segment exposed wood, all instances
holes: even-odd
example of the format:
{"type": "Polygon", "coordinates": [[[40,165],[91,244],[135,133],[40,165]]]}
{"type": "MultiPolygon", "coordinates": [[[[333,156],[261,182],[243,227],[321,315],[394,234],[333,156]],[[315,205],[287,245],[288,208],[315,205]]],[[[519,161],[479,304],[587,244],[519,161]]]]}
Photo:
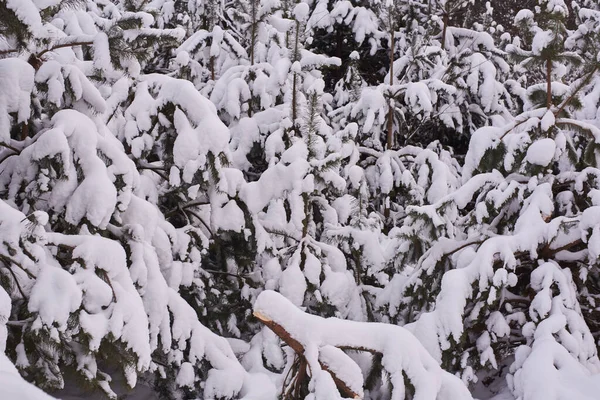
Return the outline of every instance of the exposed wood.
{"type": "Polygon", "coordinates": [[[566,244],[557,248],[551,248],[550,244],[545,246],[539,251],[539,255],[544,259],[548,259],[552,257],[558,253],[562,251],[566,251],[574,247],[584,244],[584,243],[581,239],[577,239],[574,241],[566,244]]]}
{"type": "Polygon", "coordinates": [[[22,123],[21,132],[21,142],[29,137],[29,125],[27,122],[23,122],[25,123],[22,123]]]}
{"type": "Polygon", "coordinates": [[[567,105],[574,99],[578,92],[579,92],[587,85],[598,69],[600,67],[596,66],[584,77],[574,91],[572,91],[568,98],[562,103],[554,113],[556,117],[559,117],[562,112],[567,105]]]}
{"type": "MultiPolygon", "coordinates": [[[[304,358],[305,347],[301,343],[290,335],[283,327],[257,311],[254,311],[253,315],[260,321],[277,335],[285,343],[297,353],[300,357],[304,358]]],[[[327,366],[320,362],[321,368],[331,375],[338,389],[344,396],[356,399],[361,399],[360,395],[356,393],[348,387],[348,385],[337,377],[334,372],[328,369],[327,366]]],[[[352,349],[355,350],[362,350],[369,351],[368,349],[352,349]]]]}

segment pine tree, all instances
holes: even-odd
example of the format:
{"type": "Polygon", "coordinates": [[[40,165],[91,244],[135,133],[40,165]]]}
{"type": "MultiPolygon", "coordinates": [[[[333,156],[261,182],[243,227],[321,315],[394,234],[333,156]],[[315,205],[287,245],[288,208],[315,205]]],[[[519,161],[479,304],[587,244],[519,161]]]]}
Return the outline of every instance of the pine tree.
{"type": "MultiPolygon", "coordinates": [[[[560,373],[551,365],[561,364],[582,372],[576,379],[586,380],[598,367],[597,349],[588,319],[582,311],[591,297],[583,295],[587,273],[577,272],[596,262],[594,257],[579,259],[575,254],[590,245],[588,221],[593,212],[582,186],[595,184],[586,179],[595,168],[585,158],[585,147],[595,141],[597,127],[571,118],[570,114],[577,105],[578,92],[588,85],[589,79],[585,76],[572,84],[570,92],[558,92],[559,85],[550,80],[552,99],[536,94],[546,89],[546,84],[534,84],[526,91],[532,95],[530,109],[515,117],[514,121],[503,127],[480,128],[471,140],[462,175],[464,185],[432,206],[414,208],[422,215],[402,228],[446,227],[447,231],[422,254],[413,270],[405,277],[400,276],[383,299],[396,308],[404,322],[416,321],[408,328],[416,332],[435,332],[425,341],[439,344],[430,348],[447,369],[460,371],[464,381],[474,381],[485,376],[484,384],[489,385],[506,376],[509,387],[517,398],[532,396],[539,399],[560,390],[560,384],[543,386],[541,382],[560,373]],[[399,288],[408,302],[390,296],[399,288]],[[512,356],[516,357],[506,372],[503,367],[512,356]],[[486,373],[480,370],[480,364],[497,371],[486,373]]],[[[558,61],[579,60],[575,55],[531,51],[548,79],[552,79],[552,69],[566,70],[558,61]],[[548,63],[552,66],[550,75],[546,74],[548,63]]],[[[559,36],[540,28],[534,36],[542,49],[557,49],[559,36]],[[551,41],[540,42],[540,37],[549,37],[551,41]]],[[[560,19],[566,15],[566,7],[559,8],[555,1],[550,27],[560,27],[560,19]]],[[[540,18],[547,17],[542,6],[540,18]]]]}
{"type": "MultiPolygon", "coordinates": [[[[60,389],[73,371],[88,385],[112,398],[117,397],[110,384],[117,370],[130,388],[136,385],[139,376],[170,384],[164,387],[163,397],[179,396],[183,392],[214,398],[233,398],[242,390],[253,391],[245,373],[227,342],[203,327],[194,308],[183,299],[190,287],[201,292],[200,266],[209,241],[203,228],[177,222],[177,218],[192,218],[201,227],[203,219],[195,213],[191,202],[209,198],[215,216],[207,218],[215,229],[222,227],[216,214],[236,211],[220,193],[229,191],[220,169],[227,152],[228,130],[218,119],[211,104],[196,91],[192,84],[167,77],[139,74],[153,46],[181,37],[180,30],[151,29],[152,16],[135,10],[140,4],[124,3],[122,9],[101,2],[84,4],[81,8],[38,8],[31,2],[14,9],[14,3],[5,3],[35,39],[23,44],[31,54],[28,62],[16,57],[0,60],[0,79],[12,85],[0,93],[2,128],[1,184],[3,196],[2,207],[2,285],[9,297],[8,327],[7,352],[25,376],[46,390],[60,389]],[[212,138],[211,146],[204,147],[203,140],[201,126],[208,127],[212,138]],[[60,27],[43,22],[53,17],[74,22],[60,27]],[[175,212],[166,221],[161,211],[174,206],[175,212]]],[[[7,31],[6,43],[19,44],[14,32],[7,31]]]]}

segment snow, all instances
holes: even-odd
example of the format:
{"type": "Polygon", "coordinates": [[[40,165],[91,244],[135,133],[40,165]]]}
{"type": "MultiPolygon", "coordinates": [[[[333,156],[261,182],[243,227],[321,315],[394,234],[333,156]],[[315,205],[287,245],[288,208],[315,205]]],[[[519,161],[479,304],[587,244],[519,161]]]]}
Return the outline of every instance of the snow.
{"type": "MultiPolygon", "coordinates": [[[[23,60],[12,58],[0,60],[0,141],[5,142],[10,139],[9,135],[11,122],[9,113],[17,113],[17,123],[26,122],[29,118],[31,112],[30,107],[30,99],[34,84],[34,71],[33,67],[23,60]]],[[[27,10],[27,5],[29,0],[27,0],[22,3],[17,0],[8,3],[9,7],[12,4],[16,6],[21,3],[20,9],[27,10]]]]}
{"type": "Polygon", "coordinates": [[[536,141],[528,147],[526,155],[526,159],[529,163],[542,166],[546,166],[553,160],[556,149],[556,144],[554,140],[550,138],[545,138],[536,141]]]}
{"type": "Polygon", "coordinates": [[[304,22],[307,20],[309,13],[309,8],[308,4],[304,3],[299,3],[294,7],[293,14],[296,21],[300,22],[304,22]]]}
{"type": "Polygon", "coordinates": [[[0,385],[3,398],[10,399],[35,400],[50,400],[55,398],[48,395],[41,390],[24,380],[19,374],[17,370],[3,352],[0,352],[0,385]]]}
{"type": "Polygon", "coordinates": [[[181,366],[178,374],[176,380],[176,384],[183,387],[184,386],[193,387],[195,378],[195,375],[192,364],[188,362],[184,362],[181,366]]]}
{"type": "Polygon", "coordinates": [[[551,127],[555,125],[555,118],[554,113],[550,110],[548,110],[544,115],[544,116],[541,121],[541,127],[542,131],[548,131],[551,127]]]}
{"type": "Polygon", "coordinates": [[[514,19],[514,22],[518,24],[522,21],[529,19],[533,19],[534,14],[531,10],[525,9],[521,9],[523,10],[518,11],[514,19]]]}
{"type": "Polygon", "coordinates": [[[512,377],[511,381],[517,396],[526,396],[533,399],[551,398],[556,399],[565,399],[572,395],[582,399],[590,399],[595,397],[599,386],[600,363],[597,358],[594,340],[579,313],[575,311],[576,301],[572,291],[573,283],[569,270],[563,270],[552,261],[541,264],[532,274],[532,286],[537,292],[530,309],[533,319],[541,320],[533,335],[533,345],[527,346],[523,345],[518,349],[515,363],[511,368],[512,377]],[[551,287],[555,283],[558,288],[558,296],[552,294],[551,287]],[[548,383],[542,380],[551,379],[548,383]]]}
{"type": "Polygon", "coordinates": [[[245,219],[242,211],[234,200],[230,200],[221,208],[217,208],[213,209],[212,220],[213,218],[213,225],[221,229],[226,231],[241,232],[245,225],[245,219]]]}
{"type": "Polygon", "coordinates": [[[292,191],[294,182],[304,177],[308,170],[309,166],[307,161],[300,159],[296,159],[288,165],[284,165],[284,163],[279,163],[263,173],[258,181],[247,183],[240,191],[240,198],[242,198],[252,213],[256,213],[263,209],[273,197],[278,197],[282,195],[284,191],[292,191]]]}
{"type": "MultiPolygon", "coordinates": [[[[148,368],[150,361],[150,349],[147,316],[141,299],[135,288],[127,269],[125,252],[117,243],[100,237],[74,237],[57,234],[49,234],[49,240],[56,244],[61,244],[73,246],[73,256],[82,260],[83,265],[78,268],[90,269],[97,268],[105,272],[110,281],[113,297],[111,306],[105,309],[108,321],[108,330],[115,338],[119,338],[133,351],[139,356],[138,367],[142,370],[148,368]]],[[[98,300],[104,301],[101,296],[98,300]]],[[[46,297],[51,293],[45,293],[46,297]]]]}
{"type": "MultiPolygon", "coordinates": [[[[405,388],[403,374],[404,372],[415,389],[415,399],[470,399],[471,397],[466,387],[458,383],[457,378],[441,369],[437,363],[414,336],[402,327],[386,324],[368,324],[334,318],[322,318],[304,313],[283,296],[273,291],[262,291],[254,305],[254,312],[259,318],[276,323],[284,328],[292,337],[303,345],[307,352],[312,349],[318,354],[324,348],[324,357],[334,369],[340,372],[339,378],[345,377],[354,381],[343,381],[355,388],[359,370],[352,364],[347,356],[331,347],[340,347],[366,349],[383,354],[382,365],[389,374],[393,389],[392,395],[402,399],[405,388]]],[[[330,384],[327,391],[321,393],[319,397],[336,398],[335,386],[330,384]]],[[[319,379],[331,380],[331,378],[322,378],[320,374],[319,379]]]]}
{"type": "Polygon", "coordinates": [[[550,46],[554,38],[553,32],[547,31],[539,31],[535,36],[532,43],[532,53],[540,55],[546,47],[550,46]]]}
{"type": "Polygon", "coordinates": [[[11,309],[11,299],[4,289],[0,289],[0,351],[4,354],[7,338],[8,333],[5,323],[9,320],[11,309]]]}
{"type": "Polygon", "coordinates": [[[578,26],[565,29],[565,0],[543,0],[535,9],[516,12],[517,37],[491,19],[509,21],[489,4],[460,4],[455,13],[474,12],[472,29],[443,24],[446,2],[418,2],[319,0],[288,3],[275,0],[230,2],[156,0],[131,2],[86,1],[83,6],[51,0],[7,0],[2,3],[28,30],[22,35],[5,28],[0,35],[0,350],[0,381],[0,397],[49,398],[21,380],[6,355],[26,378],[62,397],[126,396],[148,398],[160,396],[273,400],[300,376],[307,400],[341,399],[333,374],[361,398],[538,400],[598,397],[598,328],[592,323],[599,301],[596,265],[600,257],[600,79],[586,67],[598,61],[594,47],[600,27],[600,15],[595,2],[585,1],[576,8],[578,26]],[[249,315],[282,325],[301,345],[308,373],[301,375],[293,348],[283,346],[277,333],[249,315]],[[548,110],[544,102],[548,64],[553,103],[548,110]],[[388,60],[391,28],[394,32],[393,72],[388,60]],[[91,393],[83,393],[80,378],[93,382],[91,393]],[[393,144],[386,144],[391,106],[393,144]],[[382,374],[371,375],[380,354],[382,374]],[[561,55],[546,65],[545,56],[556,51],[561,55]],[[118,350],[107,365],[105,350],[118,350]]]}
{"type": "Polygon", "coordinates": [[[292,258],[292,264],[287,266],[281,274],[280,281],[280,285],[279,289],[281,293],[295,305],[300,306],[304,301],[304,297],[307,287],[303,272],[300,270],[299,263],[299,255],[292,258]]]}
{"type": "Polygon", "coordinates": [[[41,29],[42,23],[39,11],[35,3],[30,0],[7,0],[6,3],[7,8],[13,11],[16,15],[19,20],[25,24],[36,34],[41,29]]]}
{"type": "MultiPolygon", "coordinates": [[[[75,280],[70,274],[59,267],[47,266],[41,268],[35,284],[32,289],[30,300],[28,305],[29,311],[38,314],[38,318],[34,323],[34,327],[44,323],[47,327],[56,327],[59,331],[63,331],[67,329],[67,323],[70,313],[74,312],[80,307],[82,300],[82,291],[78,286],[75,280]],[[52,298],[52,302],[47,300],[52,298]]],[[[58,340],[58,335],[54,340],[58,340]]]]}
{"type": "Polygon", "coordinates": [[[52,119],[55,129],[62,131],[69,145],[73,150],[73,157],[80,165],[84,174],[85,178],[73,192],[66,206],[66,220],[71,223],[76,224],[85,216],[94,226],[105,227],[108,223],[117,203],[117,192],[107,174],[106,167],[97,154],[97,130],[92,120],[77,112],[68,110],[64,110],[57,113],[52,119]]]}

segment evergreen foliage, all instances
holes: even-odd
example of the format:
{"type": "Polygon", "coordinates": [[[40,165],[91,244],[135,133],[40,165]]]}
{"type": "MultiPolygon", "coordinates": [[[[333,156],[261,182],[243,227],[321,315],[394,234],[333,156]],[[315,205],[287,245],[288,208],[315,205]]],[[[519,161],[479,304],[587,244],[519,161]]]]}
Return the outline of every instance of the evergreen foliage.
{"type": "Polygon", "coordinates": [[[75,392],[115,399],[142,396],[140,387],[160,399],[330,400],[343,398],[439,400],[498,399],[506,400],[595,399],[600,388],[600,195],[600,6],[593,0],[472,1],[460,0],[0,0],[0,351],[0,398],[47,399],[38,388],[61,398],[75,392]]]}

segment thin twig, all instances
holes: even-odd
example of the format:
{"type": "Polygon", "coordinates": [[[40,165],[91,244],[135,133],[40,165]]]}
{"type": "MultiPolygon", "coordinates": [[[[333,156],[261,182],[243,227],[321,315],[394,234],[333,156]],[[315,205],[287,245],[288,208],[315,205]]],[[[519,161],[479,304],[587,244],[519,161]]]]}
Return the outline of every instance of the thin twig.
{"type": "Polygon", "coordinates": [[[213,236],[213,232],[212,231],[206,222],[196,213],[191,210],[187,209],[185,210],[181,209],[181,211],[185,213],[189,213],[193,216],[197,218],[207,230],[211,236],[213,236]]]}
{"type": "Polygon", "coordinates": [[[557,117],[570,102],[574,99],[576,94],[583,88],[595,73],[598,70],[599,66],[595,66],[590,72],[581,82],[580,84],[570,95],[558,108],[554,113],[557,117]]]}
{"type": "Polygon", "coordinates": [[[1,260],[8,264],[12,264],[18,267],[25,272],[28,276],[29,277],[36,280],[36,276],[34,275],[29,271],[25,268],[18,262],[5,255],[1,254],[0,255],[0,260],[1,260]]]}
{"type": "Polygon", "coordinates": [[[21,327],[34,320],[33,318],[28,318],[24,320],[11,321],[7,321],[6,324],[6,325],[11,326],[21,327]]]}
{"type": "Polygon", "coordinates": [[[4,147],[13,151],[18,154],[20,153],[20,150],[17,148],[5,143],[1,142],[0,141],[0,146],[4,147]]]}
{"type": "Polygon", "coordinates": [[[7,269],[12,276],[16,286],[21,294],[21,295],[23,299],[27,299],[27,297],[24,292],[20,284],[14,271],[6,264],[4,264],[5,267],[3,268],[7,269]]]}
{"type": "Polygon", "coordinates": [[[239,278],[242,279],[247,279],[248,277],[249,276],[236,274],[224,271],[221,271],[209,269],[203,269],[204,271],[209,273],[216,274],[226,275],[239,278]]]}
{"type": "Polygon", "coordinates": [[[88,42],[80,42],[66,43],[58,45],[56,45],[37,54],[36,56],[38,59],[48,52],[53,51],[60,48],[73,47],[78,46],[91,45],[94,43],[90,41],[86,41],[88,42]]]}

